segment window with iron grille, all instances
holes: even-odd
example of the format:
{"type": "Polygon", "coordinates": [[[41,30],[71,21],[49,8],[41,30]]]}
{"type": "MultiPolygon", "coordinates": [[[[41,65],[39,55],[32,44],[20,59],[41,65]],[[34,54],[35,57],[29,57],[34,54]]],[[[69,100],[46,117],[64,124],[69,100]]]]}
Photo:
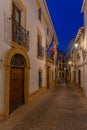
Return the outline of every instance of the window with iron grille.
{"type": "Polygon", "coordinates": [[[12,23],[12,41],[19,45],[28,49],[29,49],[29,31],[26,31],[26,30],[21,24],[22,19],[21,21],[22,17],[21,16],[21,10],[16,6],[14,2],[12,4],[12,19],[11,17],[12,23]]]}
{"type": "Polygon", "coordinates": [[[11,66],[21,67],[25,67],[26,65],[26,63],[24,57],[20,54],[14,54],[16,55],[12,56],[11,63],[10,61],[11,66]]]}
{"type": "Polygon", "coordinates": [[[42,36],[38,34],[38,39],[37,52],[37,56],[44,57],[44,47],[42,47],[42,36]]]}
{"type": "Polygon", "coordinates": [[[38,13],[38,17],[41,22],[41,15],[42,13],[41,8],[39,8],[38,13]]]}
{"type": "Polygon", "coordinates": [[[40,76],[38,76],[39,80],[39,90],[42,86],[42,71],[39,71],[38,75],[40,76]]]}

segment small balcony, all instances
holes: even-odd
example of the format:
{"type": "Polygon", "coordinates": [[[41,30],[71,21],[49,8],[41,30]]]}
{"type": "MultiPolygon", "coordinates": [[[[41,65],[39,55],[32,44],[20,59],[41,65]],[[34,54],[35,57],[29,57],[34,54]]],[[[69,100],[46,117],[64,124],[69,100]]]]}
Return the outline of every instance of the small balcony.
{"type": "Polygon", "coordinates": [[[54,59],[52,55],[49,56],[48,54],[46,58],[52,60],[53,62],[54,59]]]}
{"type": "Polygon", "coordinates": [[[47,52],[47,50],[45,51],[46,53],[46,60],[52,60],[50,61],[54,62],[54,56],[52,55],[49,56],[47,52]]]}
{"type": "Polygon", "coordinates": [[[25,31],[27,30],[23,28],[22,25],[20,25],[14,18],[10,18],[12,19],[12,41],[25,48],[28,50],[29,50],[29,31],[25,31]]]}
{"type": "Polygon", "coordinates": [[[37,56],[43,58],[44,58],[44,47],[43,47],[40,45],[38,45],[37,56]]]}

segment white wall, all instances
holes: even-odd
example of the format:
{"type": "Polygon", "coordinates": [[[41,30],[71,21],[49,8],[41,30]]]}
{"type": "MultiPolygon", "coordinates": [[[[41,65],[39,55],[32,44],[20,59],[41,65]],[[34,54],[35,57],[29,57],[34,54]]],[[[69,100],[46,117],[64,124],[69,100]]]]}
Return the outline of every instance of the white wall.
{"type": "MultiPolygon", "coordinates": [[[[87,2],[84,3],[86,3],[84,11],[84,26],[85,30],[84,37],[84,47],[87,51],[87,2]]],[[[87,74],[87,63],[84,67],[85,72],[84,75],[85,76],[84,80],[84,84],[85,90],[84,88],[85,92],[85,96],[87,97],[87,78],[86,80],[87,74]]],[[[87,61],[87,56],[85,60],[87,61]]]]}
{"type": "Polygon", "coordinates": [[[30,34],[29,45],[30,43],[29,47],[29,51],[28,53],[30,60],[30,68],[31,66],[30,71],[30,93],[31,93],[36,90],[38,90],[38,71],[40,66],[42,70],[42,86],[46,86],[45,75],[46,75],[45,70],[45,60],[46,59],[42,60],[37,59],[37,29],[38,27],[41,32],[43,37],[42,42],[42,46],[45,47],[46,35],[45,36],[46,31],[46,27],[42,25],[44,24],[38,20],[38,9],[35,3],[31,0],[26,2],[27,12],[28,10],[27,17],[28,15],[27,20],[27,27],[29,30],[30,34]]]}
{"type": "MultiPolygon", "coordinates": [[[[40,66],[42,70],[42,85],[43,87],[46,86],[46,63],[45,58],[42,60],[37,59],[37,28],[39,28],[42,34],[43,38],[42,43],[43,47],[45,47],[46,41],[46,33],[47,29],[46,24],[45,25],[43,18],[41,24],[38,19],[38,9],[35,0],[22,0],[27,10],[27,23],[26,30],[29,30],[29,52],[27,54],[29,55],[30,63],[30,78],[29,76],[30,84],[29,92],[31,93],[37,90],[38,90],[38,71],[40,66]]],[[[2,58],[4,60],[5,55],[7,51],[11,48],[9,43],[10,39],[10,22],[9,18],[11,17],[10,14],[10,0],[2,0],[0,6],[0,59],[2,58]]],[[[1,111],[4,107],[4,69],[3,64],[4,63],[0,62],[0,109],[1,111]]],[[[55,73],[55,66],[53,66],[53,68],[51,67],[51,71],[53,69],[54,71],[55,73]]],[[[48,38],[51,42],[51,39],[49,37],[48,38]]],[[[52,28],[51,29],[52,31],[52,28]]]]}
{"type": "Polygon", "coordinates": [[[9,26],[10,22],[9,20],[10,14],[10,0],[7,1],[3,0],[2,0],[0,6],[0,58],[1,60],[2,58],[3,62],[0,61],[0,109],[1,111],[4,107],[4,69],[3,64],[4,62],[4,58],[6,51],[10,48],[9,43],[10,38],[9,40],[10,32],[9,26]]]}

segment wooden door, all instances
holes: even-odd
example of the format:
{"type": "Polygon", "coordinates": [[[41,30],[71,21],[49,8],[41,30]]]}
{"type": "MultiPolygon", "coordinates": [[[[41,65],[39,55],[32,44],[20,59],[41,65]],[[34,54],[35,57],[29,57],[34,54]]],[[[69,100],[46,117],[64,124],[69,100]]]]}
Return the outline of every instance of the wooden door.
{"type": "Polygon", "coordinates": [[[47,67],[47,89],[49,89],[49,67],[47,67]]]}
{"type": "Polygon", "coordinates": [[[13,67],[12,69],[11,67],[10,76],[10,113],[17,109],[18,108],[22,105],[24,104],[24,69],[22,68],[17,68],[13,67]]]}
{"type": "Polygon", "coordinates": [[[81,70],[79,70],[78,73],[78,82],[80,86],[81,84],[81,70]]]}

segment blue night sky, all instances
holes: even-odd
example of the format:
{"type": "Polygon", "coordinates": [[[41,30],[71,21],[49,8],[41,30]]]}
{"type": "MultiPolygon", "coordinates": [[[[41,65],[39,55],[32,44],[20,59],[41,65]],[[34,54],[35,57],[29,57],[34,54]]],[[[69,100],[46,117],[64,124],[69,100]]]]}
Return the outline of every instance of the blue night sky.
{"type": "Polygon", "coordinates": [[[59,49],[63,51],[65,50],[67,46],[71,39],[73,39],[76,35],[79,28],[79,27],[83,26],[83,13],[81,13],[81,11],[83,0],[46,0],[47,4],[50,14],[51,18],[52,18],[52,22],[53,22],[56,33],[58,37],[59,45],[59,49]]]}

